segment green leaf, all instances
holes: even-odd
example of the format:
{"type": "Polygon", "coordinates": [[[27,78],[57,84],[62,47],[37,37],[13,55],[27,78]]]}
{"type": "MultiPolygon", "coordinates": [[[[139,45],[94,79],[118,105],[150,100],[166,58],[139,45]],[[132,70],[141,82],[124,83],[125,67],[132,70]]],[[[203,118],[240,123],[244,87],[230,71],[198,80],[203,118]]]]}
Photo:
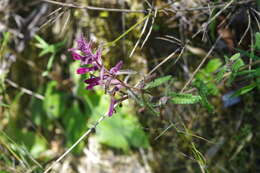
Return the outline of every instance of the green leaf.
{"type": "Polygon", "coordinates": [[[247,93],[254,89],[257,85],[256,83],[252,83],[252,84],[246,86],[236,91],[236,92],[231,96],[234,97],[246,94],[247,93]]]}
{"type": "MultiPolygon", "coordinates": [[[[88,109],[87,111],[89,112],[83,112],[81,111],[79,102],[76,101],[78,100],[73,100],[70,104],[70,108],[69,106],[63,114],[62,119],[62,120],[64,127],[66,137],[66,145],[69,147],[73,145],[88,129],[87,125],[87,120],[89,117],[91,113],[92,112],[88,109]]],[[[84,142],[82,142],[72,151],[76,154],[82,153],[81,152],[85,145],[84,142]]]]}
{"type": "MultiPolygon", "coordinates": [[[[126,152],[129,151],[130,147],[140,147],[145,148],[149,147],[149,143],[148,139],[139,122],[137,118],[132,112],[133,108],[127,105],[123,105],[123,107],[118,109],[116,113],[111,117],[106,118],[103,122],[98,125],[96,129],[96,133],[98,141],[110,147],[120,149],[126,152]]],[[[100,110],[104,110],[104,112],[107,112],[109,104],[107,96],[103,96],[100,100],[99,106],[95,108],[96,112],[100,110]]],[[[91,117],[91,122],[96,122],[96,120],[100,118],[100,117],[101,116],[96,113],[91,117]]],[[[99,114],[103,114],[103,111],[102,113],[99,114]]]]}
{"type": "Polygon", "coordinates": [[[209,88],[207,86],[202,80],[197,79],[194,84],[195,86],[198,90],[202,100],[201,101],[202,105],[207,108],[209,112],[212,112],[214,108],[215,107],[211,104],[210,103],[207,98],[210,94],[209,88]]]}
{"type": "Polygon", "coordinates": [[[223,67],[222,67],[219,71],[216,76],[216,82],[218,83],[223,79],[224,75],[227,71],[227,67],[225,66],[223,67]]]}
{"type": "Polygon", "coordinates": [[[45,93],[44,106],[44,108],[46,112],[49,117],[49,118],[54,119],[52,118],[57,118],[60,116],[62,116],[62,112],[66,109],[65,108],[64,100],[66,100],[63,93],[56,90],[57,82],[55,81],[51,81],[48,85],[45,93]]]}
{"type": "Polygon", "coordinates": [[[127,114],[122,114],[118,113],[117,115],[114,115],[103,121],[97,128],[97,136],[99,141],[104,144],[109,146],[127,151],[130,149],[130,146],[147,148],[149,145],[148,139],[141,127],[135,116],[127,114]]]}
{"type": "Polygon", "coordinates": [[[49,53],[54,54],[56,54],[59,50],[59,49],[63,47],[65,43],[65,41],[59,42],[55,44],[50,44],[48,43],[39,36],[37,35],[36,34],[35,39],[39,42],[35,44],[36,46],[37,47],[41,49],[42,49],[42,50],[39,55],[40,57],[45,55],[49,53]]]}
{"type": "Polygon", "coordinates": [[[238,57],[239,59],[241,55],[239,54],[241,53],[237,53],[233,55],[230,59],[230,61],[234,61],[238,59],[238,57]]]}
{"type": "Polygon", "coordinates": [[[0,103],[0,106],[6,107],[10,107],[11,106],[3,103],[0,103]]]}
{"type": "Polygon", "coordinates": [[[160,116],[159,112],[154,108],[156,106],[149,101],[148,100],[143,93],[142,95],[141,93],[141,101],[143,102],[141,102],[144,107],[148,109],[151,113],[157,116],[160,116]]]}
{"type": "Polygon", "coordinates": [[[233,72],[237,72],[241,67],[245,65],[244,61],[240,58],[236,60],[232,65],[232,70],[233,72]]]}
{"type": "Polygon", "coordinates": [[[124,118],[123,120],[122,117],[117,116],[113,116],[102,123],[98,129],[97,127],[98,141],[102,143],[112,147],[122,149],[125,151],[129,150],[129,144],[125,135],[125,134],[130,133],[129,127],[123,126],[124,122],[124,118]]]}
{"type": "Polygon", "coordinates": [[[205,69],[207,73],[212,73],[216,71],[222,64],[221,60],[219,59],[213,59],[209,61],[205,69]]]}
{"type": "Polygon", "coordinates": [[[256,55],[255,54],[254,52],[250,52],[242,50],[243,49],[236,48],[236,50],[237,50],[248,57],[254,59],[260,59],[260,57],[256,55]]]}
{"type": "Polygon", "coordinates": [[[35,39],[39,42],[35,45],[39,48],[42,48],[43,49],[49,46],[49,45],[46,41],[45,43],[45,39],[44,41],[40,36],[36,35],[35,34],[35,39]]]}
{"type": "Polygon", "coordinates": [[[49,59],[48,62],[47,67],[47,71],[50,71],[51,68],[55,57],[54,53],[49,59]]]}
{"type": "Polygon", "coordinates": [[[170,75],[162,77],[156,79],[149,83],[145,86],[145,89],[148,89],[160,86],[161,85],[170,80],[172,77],[173,76],[170,75]]]}
{"type": "Polygon", "coordinates": [[[4,47],[5,47],[10,39],[10,33],[8,32],[3,32],[3,40],[1,40],[1,50],[3,46],[4,47]]]}
{"type": "Polygon", "coordinates": [[[154,32],[155,31],[159,31],[160,29],[160,25],[158,25],[154,24],[153,27],[154,32]]]}
{"type": "Polygon", "coordinates": [[[171,98],[172,97],[171,101],[175,104],[193,104],[201,101],[201,96],[195,96],[191,94],[182,94],[174,93],[170,93],[171,98]]]}
{"type": "Polygon", "coordinates": [[[255,36],[256,41],[255,44],[255,48],[258,50],[260,50],[260,34],[258,31],[255,36]]]}

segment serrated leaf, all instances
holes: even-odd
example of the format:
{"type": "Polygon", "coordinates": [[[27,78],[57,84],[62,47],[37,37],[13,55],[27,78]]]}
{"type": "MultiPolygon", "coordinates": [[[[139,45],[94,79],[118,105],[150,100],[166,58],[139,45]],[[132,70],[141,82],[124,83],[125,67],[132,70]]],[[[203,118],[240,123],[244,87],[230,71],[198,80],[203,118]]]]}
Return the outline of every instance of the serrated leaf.
{"type": "Polygon", "coordinates": [[[215,107],[211,104],[210,103],[207,98],[207,97],[210,93],[208,88],[206,84],[201,80],[198,80],[198,78],[194,84],[196,88],[197,88],[202,99],[201,102],[203,106],[207,108],[209,112],[212,112],[214,108],[215,107]]]}
{"type": "Polygon", "coordinates": [[[223,78],[226,71],[227,73],[227,68],[225,65],[223,68],[222,67],[218,73],[217,72],[216,78],[216,82],[219,83],[223,78]]]}
{"type": "Polygon", "coordinates": [[[256,83],[252,83],[252,84],[246,86],[242,88],[241,88],[235,92],[232,96],[233,97],[239,96],[247,93],[254,89],[257,85],[256,83]]]}
{"type": "Polygon", "coordinates": [[[145,86],[145,89],[149,89],[152,88],[157,87],[165,83],[171,79],[173,77],[170,75],[162,77],[156,79],[153,81],[149,83],[145,86]]]}
{"type": "Polygon", "coordinates": [[[174,93],[170,93],[171,98],[172,97],[171,101],[175,104],[193,104],[201,101],[201,96],[195,96],[191,94],[182,94],[174,93]]]}
{"type": "Polygon", "coordinates": [[[160,116],[159,112],[153,107],[156,106],[149,101],[148,102],[144,94],[141,94],[141,98],[143,106],[147,108],[151,113],[155,115],[160,116]]]}

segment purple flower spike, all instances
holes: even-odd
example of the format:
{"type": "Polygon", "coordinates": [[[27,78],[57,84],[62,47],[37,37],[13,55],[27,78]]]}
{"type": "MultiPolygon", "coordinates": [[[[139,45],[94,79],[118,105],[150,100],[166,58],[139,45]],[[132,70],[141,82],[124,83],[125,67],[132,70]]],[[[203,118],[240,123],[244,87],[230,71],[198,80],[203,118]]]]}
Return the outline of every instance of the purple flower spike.
{"type": "Polygon", "coordinates": [[[77,69],[77,74],[84,74],[89,73],[91,77],[87,79],[84,81],[87,85],[86,89],[88,90],[92,90],[97,85],[101,86],[105,89],[105,93],[109,94],[110,96],[110,104],[108,112],[108,116],[112,116],[115,111],[115,104],[117,103],[116,99],[115,99],[118,92],[125,87],[120,80],[118,80],[116,76],[118,75],[121,68],[123,64],[122,60],[114,66],[114,67],[109,70],[105,68],[101,57],[102,55],[102,49],[100,48],[96,49],[98,50],[93,50],[89,41],[88,43],[82,35],[77,41],[77,48],[73,48],[69,49],[71,53],[74,60],[79,60],[81,65],[82,66],[77,69]],[[92,71],[93,72],[96,71],[95,73],[91,73],[92,71]],[[87,65],[89,67],[84,67],[87,65]]]}
{"type": "Polygon", "coordinates": [[[87,54],[92,54],[91,47],[91,43],[86,41],[84,37],[82,35],[77,41],[77,48],[83,52],[87,54]]]}
{"type": "Polygon", "coordinates": [[[109,108],[108,115],[109,117],[113,115],[114,111],[114,107],[116,103],[116,101],[112,96],[111,98],[110,107],[109,108]]]}

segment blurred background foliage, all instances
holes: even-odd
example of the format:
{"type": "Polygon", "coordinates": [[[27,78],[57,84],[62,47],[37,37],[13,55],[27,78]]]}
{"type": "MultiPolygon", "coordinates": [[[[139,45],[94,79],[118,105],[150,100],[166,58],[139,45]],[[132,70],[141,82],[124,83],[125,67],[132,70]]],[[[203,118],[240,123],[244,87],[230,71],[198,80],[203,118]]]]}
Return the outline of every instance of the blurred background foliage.
{"type": "MultiPolygon", "coordinates": [[[[149,93],[142,95],[142,99],[130,99],[124,102],[122,106],[117,108],[116,114],[100,123],[92,134],[78,145],[56,168],[56,172],[208,172],[259,172],[260,152],[259,148],[260,98],[260,67],[259,0],[228,1],[216,0],[212,1],[202,0],[181,0],[177,1],[163,0],[148,1],[142,0],[64,0],[56,2],[108,8],[138,10],[148,9],[150,5],[165,8],[159,12],[154,20],[150,17],[144,35],[150,35],[144,47],[140,46],[146,38],[141,34],[144,24],[139,25],[115,44],[104,48],[102,57],[107,67],[113,67],[120,59],[124,61],[123,69],[135,70],[137,75],[131,76],[130,83],[134,85],[175,50],[175,55],[156,70],[156,78],[143,88],[149,93]],[[141,42],[130,59],[129,56],[139,38],[141,42]]],[[[67,48],[75,47],[75,39],[82,34],[94,43],[94,47],[113,41],[139,21],[143,19],[149,11],[124,13],[73,8],[44,1],[18,0],[1,0],[0,5],[0,172],[42,172],[68,148],[72,145],[108,110],[109,100],[100,87],[90,91],[85,89],[84,79],[87,75],[83,77],[74,73],[80,64],[72,60],[67,48]]]]}

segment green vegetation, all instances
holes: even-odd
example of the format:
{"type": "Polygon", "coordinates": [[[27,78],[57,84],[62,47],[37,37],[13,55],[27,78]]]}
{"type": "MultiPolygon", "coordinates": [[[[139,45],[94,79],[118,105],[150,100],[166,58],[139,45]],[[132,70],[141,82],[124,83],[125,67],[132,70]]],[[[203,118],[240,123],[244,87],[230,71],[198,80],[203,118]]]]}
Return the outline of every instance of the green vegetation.
{"type": "Polygon", "coordinates": [[[0,173],[18,173],[28,172],[33,173],[60,172],[64,171],[75,172],[123,172],[175,172],[200,173],[259,172],[260,108],[260,33],[258,1],[224,1],[220,0],[210,1],[137,1],[139,0],[117,2],[76,0],[71,5],[69,1],[44,1],[33,2],[24,0],[4,1],[0,10],[0,173]],[[95,56],[100,51],[102,55],[102,68],[77,75],[79,68],[87,69],[99,63],[94,62],[86,64],[73,60],[71,53],[76,53],[86,61],[88,55],[95,56]],[[84,36],[92,44],[93,55],[75,49],[80,36],[84,36]],[[85,89],[90,83],[96,86],[91,90],[85,89]],[[116,67],[119,61],[123,62],[122,68],[116,67]],[[107,116],[108,110],[112,110],[113,116],[107,116]],[[87,82],[86,79],[99,81],[87,82]],[[115,104],[110,103],[113,98],[115,104]]]}

